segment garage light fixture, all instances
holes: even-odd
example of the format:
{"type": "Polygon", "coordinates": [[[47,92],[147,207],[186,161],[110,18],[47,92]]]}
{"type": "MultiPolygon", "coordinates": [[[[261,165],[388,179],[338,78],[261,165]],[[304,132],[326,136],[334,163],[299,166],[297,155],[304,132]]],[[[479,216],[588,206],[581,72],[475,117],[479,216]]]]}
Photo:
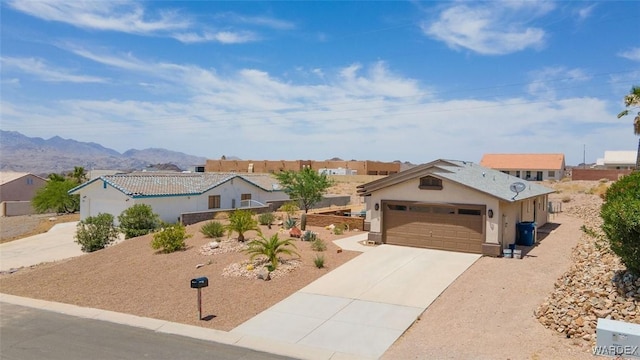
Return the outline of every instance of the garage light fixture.
{"type": "Polygon", "coordinates": [[[378,211],[380,206],[379,205],[378,203],[375,203],[374,208],[377,212],[378,211]]]}
{"type": "Polygon", "coordinates": [[[493,216],[494,214],[492,209],[489,209],[487,213],[489,218],[493,218],[493,216]]]}

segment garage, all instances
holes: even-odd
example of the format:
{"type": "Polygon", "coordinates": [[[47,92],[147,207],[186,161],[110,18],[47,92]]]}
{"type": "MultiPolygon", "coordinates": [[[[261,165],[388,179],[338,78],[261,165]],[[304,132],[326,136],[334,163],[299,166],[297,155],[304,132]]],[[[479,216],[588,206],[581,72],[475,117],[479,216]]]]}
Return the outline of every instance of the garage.
{"type": "Polygon", "coordinates": [[[443,250],[473,253],[483,253],[482,245],[484,241],[484,222],[485,205],[457,204],[434,204],[417,202],[395,201],[383,201],[382,205],[383,209],[383,242],[389,244],[443,250]]]}

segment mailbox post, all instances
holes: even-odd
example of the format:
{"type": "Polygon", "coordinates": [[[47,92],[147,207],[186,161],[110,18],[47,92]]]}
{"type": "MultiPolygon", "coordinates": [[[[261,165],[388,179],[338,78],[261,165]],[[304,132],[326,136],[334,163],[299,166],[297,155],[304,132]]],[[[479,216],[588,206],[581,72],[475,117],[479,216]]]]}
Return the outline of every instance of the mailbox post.
{"type": "Polygon", "coordinates": [[[199,320],[202,320],[201,301],[201,289],[205,287],[208,287],[208,278],[206,277],[201,277],[197,278],[191,279],[191,288],[193,288],[197,289],[197,296],[198,316],[199,320]]]}

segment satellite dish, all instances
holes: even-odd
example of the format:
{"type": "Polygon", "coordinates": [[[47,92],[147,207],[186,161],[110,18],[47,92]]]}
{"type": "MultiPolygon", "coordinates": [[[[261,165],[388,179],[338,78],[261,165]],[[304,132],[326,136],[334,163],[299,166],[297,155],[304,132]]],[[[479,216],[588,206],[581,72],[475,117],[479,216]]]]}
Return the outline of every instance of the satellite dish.
{"type": "Polygon", "coordinates": [[[510,185],[510,190],[515,193],[517,193],[513,196],[512,200],[516,198],[519,193],[526,189],[526,185],[524,183],[520,182],[515,182],[510,185]]]}

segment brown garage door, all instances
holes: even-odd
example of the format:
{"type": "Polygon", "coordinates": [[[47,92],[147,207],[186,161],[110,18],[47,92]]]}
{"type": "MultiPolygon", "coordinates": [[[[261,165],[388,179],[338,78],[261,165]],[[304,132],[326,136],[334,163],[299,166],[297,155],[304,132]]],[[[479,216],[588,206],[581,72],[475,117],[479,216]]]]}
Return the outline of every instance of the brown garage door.
{"type": "Polygon", "coordinates": [[[383,202],[383,241],[389,244],[474,253],[482,253],[482,244],[484,240],[483,225],[484,220],[485,206],[473,205],[450,205],[403,202],[383,202]]]}

